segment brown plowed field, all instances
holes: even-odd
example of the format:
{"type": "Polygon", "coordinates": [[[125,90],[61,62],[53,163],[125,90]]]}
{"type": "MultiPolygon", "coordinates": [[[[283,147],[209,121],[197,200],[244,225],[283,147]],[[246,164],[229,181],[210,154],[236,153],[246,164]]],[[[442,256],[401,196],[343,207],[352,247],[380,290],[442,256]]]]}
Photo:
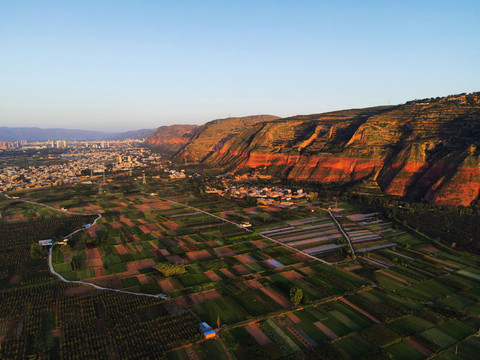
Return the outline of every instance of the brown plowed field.
{"type": "Polygon", "coordinates": [[[99,249],[98,248],[95,248],[91,249],[85,250],[85,252],[87,259],[91,260],[92,259],[97,259],[102,257],[102,255],[99,249]]]}
{"type": "Polygon", "coordinates": [[[124,246],[126,245],[120,244],[118,245],[114,245],[115,249],[117,250],[118,254],[123,255],[128,254],[131,252],[124,246]]]}
{"type": "Polygon", "coordinates": [[[213,271],[211,270],[204,273],[209,279],[215,282],[220,281],[223,279],[213,271]]]}
{"type": "Polygon", "coordinates": [[[158,283],[164,292],[168,292],[173,291],[177,289],[173,282],[169,279],[165,279],[163,280],[159,280],[158,283]]]}
{"type": "Polygon", "coordinates": [[[155,268],[156,264],[154,260],[152,259],[144,259],[146,260],[142,260],[131,262],[126,263],[127,272],[128,271],[136,271],[140,269],[149,268],[155,268]]]}
{"type": "Polygon", "coordinates": [[[245,326],[244,327],[247,332],[256,340],[258,344],[263,345],[269,344],[272,343],[272,342],[264,332],[260,329],[256,323],[252,323],[254,324],[249,324],[245,326]]]}

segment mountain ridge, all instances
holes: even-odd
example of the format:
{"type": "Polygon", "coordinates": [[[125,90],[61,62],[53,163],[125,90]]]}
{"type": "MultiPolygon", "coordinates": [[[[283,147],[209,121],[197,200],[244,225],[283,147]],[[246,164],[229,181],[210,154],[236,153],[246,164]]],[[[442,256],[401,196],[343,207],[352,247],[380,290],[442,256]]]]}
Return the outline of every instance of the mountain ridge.
{"type": "Polygon", "coordinates": [[[423,200],[442,205],[466,206],[479,197],[480,185],[480,93],[454,95],[442,98],[411,101],[401,105],[349,110],[310,115],[303,115],[255,124],[228,140],[203,162],[208,166],[225,167],[232,172],[247,169],[261,170],[291,180],[338,184],[372,182],[378,186],[383,194],[403,197],[415,200],[423,200]]]}
{"type": "Polygon", "coordinates": [[[77,141],[112,140],[122,140],[127,138],[140,139],[147,137],[154,132],[154,129],[143,129],[124,132],[107,132],[91,130],[57,128],[22,127],[0,127],[0,141],[7,141],[11,142],[24,140],[33,142],[38,141],[60,140],[77,141]]]}

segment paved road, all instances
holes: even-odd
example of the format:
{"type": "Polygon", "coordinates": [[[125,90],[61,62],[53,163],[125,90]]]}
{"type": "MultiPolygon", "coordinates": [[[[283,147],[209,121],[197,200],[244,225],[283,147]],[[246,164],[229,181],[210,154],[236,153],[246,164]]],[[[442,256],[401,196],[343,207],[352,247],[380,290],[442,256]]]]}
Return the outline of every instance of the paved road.
{"type": "MultiPolygon", "coordinates": [[[[160,298],[165,300],[169,299],[168,295],[164,294],[155,294],[157,295],[152,294],[140,293],[123,290],[103,287],[95,284],[83,281],[71,281],[66,279],[61,275],[55,271],[52,262],[52,251],[54,246],[59,243],[55,243],[50,247],[49,252],[48,262],[49,268],[51,273],[59,278],[62,282],[91,286],[99,290],[113,291],[116,292],[129,294],[131,295],[144,296],[156,298],[160,298]]],[[[84,229],[79,229],[82,230],[84,229]]]]}
{"type": "Polygon", "coordinates": [[[336,224],[338,228],[342,234],[347,240],[352,253],[353,259],[356,259],[356,255],[354,251],[350,237],[348,236],[341,225],[337,220],[330,210],[326,210],[329,214],[332,219],[336,224]]]}

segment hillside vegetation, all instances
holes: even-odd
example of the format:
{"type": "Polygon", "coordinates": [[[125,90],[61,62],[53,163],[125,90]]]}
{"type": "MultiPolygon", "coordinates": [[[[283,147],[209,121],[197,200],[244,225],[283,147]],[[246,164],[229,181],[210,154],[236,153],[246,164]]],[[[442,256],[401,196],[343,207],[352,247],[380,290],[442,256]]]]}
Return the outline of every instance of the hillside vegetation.
{"type": "Polygon", "coordinates": [[[236,171],[243,169],[260,169],[283,178],[323,183],[368,183],[385,194],[405,197],[411,200],[424,200],[442,205],[467,206],[478,197],[480,186],[479,150],[480,140],[480,93],[414,101],[398,106],[350,110],[313,115],[306,115],[258,123],[226,141],[222,147],[204,160],[210,166],[224,166],[236,171]]]}

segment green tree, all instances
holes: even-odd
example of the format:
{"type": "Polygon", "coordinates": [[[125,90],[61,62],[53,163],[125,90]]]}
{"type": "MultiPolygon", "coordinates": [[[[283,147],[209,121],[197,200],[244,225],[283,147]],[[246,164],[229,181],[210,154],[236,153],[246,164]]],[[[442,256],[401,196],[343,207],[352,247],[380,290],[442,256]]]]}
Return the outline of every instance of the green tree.
{"type": "Polygon", "coordinates": [[[184,265],[178,265],[170,263],[160,263],[156,265],[156,270],[160,272],[165,277],[167,277],[175,275],[181,275],[185,273],[186,272],[185,267],[184,265]]]}
{"type": "Polygon", "coordinates": [[[30,258],[33,260],[39,260],[43,258],[43,250],[41,245],[37,243],[33,243],[30,247],[30,258]]]}
{"type": "Polygon", "coordinates": [[[303,290],[297,287],[294,287],[290,289],[290,299],[294,306],[298,306],[300,303],[303,297],[303,290]]]}

